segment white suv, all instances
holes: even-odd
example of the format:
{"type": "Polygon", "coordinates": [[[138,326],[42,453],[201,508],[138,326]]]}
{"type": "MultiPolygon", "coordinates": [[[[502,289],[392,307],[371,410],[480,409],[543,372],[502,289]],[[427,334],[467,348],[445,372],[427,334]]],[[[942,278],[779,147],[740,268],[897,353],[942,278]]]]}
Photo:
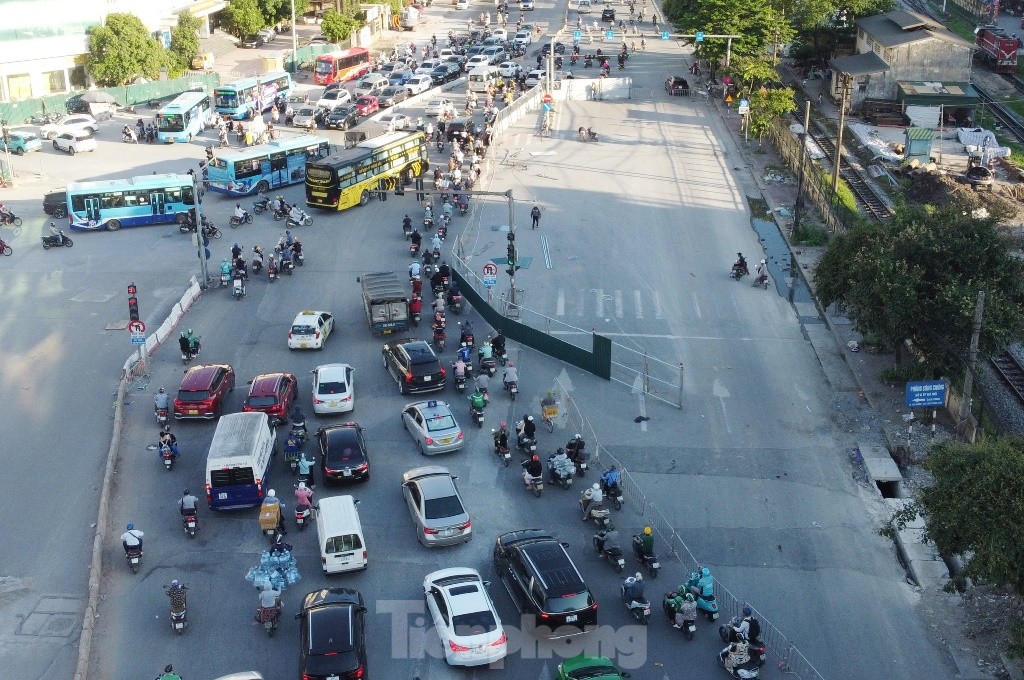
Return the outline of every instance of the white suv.
{"type": "Polygon", "coordinates": [[[89,151],[95,151],[97,147],[97,143],[90,132],[86,130],[81,129],[63,132],[55,137],[52,142],[54,149],[74,155],[78,152],[89,151]]]}
{"type": "Polygon", "coordinates": [[[86,130],[90,135],[96,133],[99,128],[98,122],[90,115],[86,114],[75,114],[63,117],[55,123],[43,125],[40,129],[41,136],[47,139],[53,139],[62,133],[86,130]]]}

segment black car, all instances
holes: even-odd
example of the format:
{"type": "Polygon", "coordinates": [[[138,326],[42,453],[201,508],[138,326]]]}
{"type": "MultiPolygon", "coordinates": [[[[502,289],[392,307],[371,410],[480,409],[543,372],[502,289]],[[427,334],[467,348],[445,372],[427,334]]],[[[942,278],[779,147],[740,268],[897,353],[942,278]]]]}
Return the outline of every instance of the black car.
{"type": "Polygon", "coordinates": [[[460,72],[460,67],[454,64],[448,63],[443,63],[431,71],[430,75],[432,80],[435,85],[440,85],[451,81],[457,78],[460,72]]]}
{"type": "Polygon", "coordinates": [[[605,8],[602,12],[601,20],[603,21],[614,22],[616,18],[616,13],[614,9],[610,8],[605,8]]]}
{"type": "Polygon", "coordinates": [[[265,41],[263,37],[258,35],[253,35],[242,38],[239,45],[244,48],[258,48],[265,44],[265,41]]]}
{"type": "Polygon", "coordinates": [[[408,338],[391,341],[385,344],[382,350],[384,365],[398,384],[401,395],[441,390],[445,387],[446,373],[429,344],[422,340],[408,338]]]}
{"type": "Polygon", "coordinates": [[[482,131],[482,127],[471,118],[457,118],[449,123],[446,129],[447,140],[450,142],[458,135],[465,131],[467,135],[471,135],[477,137],[482,131]]]}
{"type": "Polygon", "coordinates": [[[377,95],[380,108],[390,107],[407,99],[409,95],[409,89],[402,85],[388,86],[377,95]]]}
{"type": "Polygon", "coordinates": [[[330,112],[325,121],[325,127],[330,129],[347,130],[357,124],[362,119],[353,103],[352,105],[342,105],[337,107],[330,112]]]}
{"type": "Polygon", "coordinates": [[[455,64],[457,68],[461,71],[464,65],[468,59],[464,54],[453,54],[445,58],[445,62],[455,64]]]}
{"type": "MultiPolygon", "coordinates": [[[[560,55],[565,53],[565,45],[560,42],[556,42],[554,48],[555,53],[560,55]]],[[[551,51],[551,42],[545,42],[542,48],[542,55],[547,56],[551,51]]]]}
{"type": "Polygon", "coordinates": [[[366,609],[361,593],[353,588],[333,587],[310,592],[304,598],[300,612],[295,617],[300,620],[300,673],[303,680],[325,680],[331,676],[346,680],[358,680],[367,676],[367,656],[365,646],[365,625],[364,616],[366,609]]]}
{"type": "Polygon", "coordinates": [[[65,190],[61,190],[48,193],[44,195],[43,204],[43,210],[46,214],[56,218],[62,218],[67,217],[67,195],[65,190]]]}
{"type": "Polygon", "coordinates": [[[532,615],[540,635],[555,638],[581,634],[597,626],[597,603],[562,543],[549,533],[541,530],[531,529],[510,532],[500,535],[496,542],[493,555],[494,566],[511,598],[521,613],[532,615]]]}
{"type": "Polygon", "coordinates": [[[474,45],[467,49],[464,56],[465,56],[467,60],[475,55],[483,53],[485,48],[481,45],[474,45]]]}
{"type": "Polygon", "coordinates": [[[365,481],[370,478],[369,461],[361,426],[354,422],[349,422],[344,424],[321,427],[317,432],[320,455],[320,468],[326,483],[337,481],[365,481]]]}

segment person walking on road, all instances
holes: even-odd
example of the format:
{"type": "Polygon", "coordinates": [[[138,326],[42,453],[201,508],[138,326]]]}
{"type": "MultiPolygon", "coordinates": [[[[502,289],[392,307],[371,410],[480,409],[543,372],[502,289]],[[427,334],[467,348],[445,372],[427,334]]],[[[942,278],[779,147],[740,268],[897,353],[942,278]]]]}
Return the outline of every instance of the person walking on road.
{"type": "Polygon", "coordinates": [[[534,229],[538,228],[539,224],[539,220],[541,216],[541,211],[538,205],[536,203],[531,210],[532,228],[534,229]]]}

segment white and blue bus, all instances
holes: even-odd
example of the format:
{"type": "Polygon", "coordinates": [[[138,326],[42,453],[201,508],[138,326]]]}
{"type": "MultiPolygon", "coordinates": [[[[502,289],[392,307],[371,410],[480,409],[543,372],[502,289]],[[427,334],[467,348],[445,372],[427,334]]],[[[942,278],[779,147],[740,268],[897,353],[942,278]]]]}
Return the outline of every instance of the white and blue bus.
{"type": "Polygon", "coordinates": [[[182,223],[188,219],[188,212],[192,210],[195,202],[192,175],[156,174],[124,179],[72,182],[67,187],[67,204],[70,227],[75,230],[84,231],[106,230],[115,231],[121,228],[157,224],[182,223]]]}
{"type": "Polygon", "coordinates": [[[155,118],[158,140],[166,143],[175,142],[190,142],[194,136],[200,134],[212,120],[212,108],[210,96],[203,92],[187,92],[180,95],[159,110],[155,118]]]}
{"type": "Polygon", "coordinates": [[[260,115],[270,108],[278,98],[287,98],[291,91],[293,85],[290,73],[282,71],[269,73],[244,79],[217,87],[214,91],[214,99],[215,109],[218,114],[231,116],[234,120],[242,120],[256,117],[257,103],[260,115]]]}
{"type": "Polygon", "coordinates": [[[278,187],[304,182],[307,161],[319,161],[329,156],[329,141],[324,137],[313,135],[300,135],[284,139],[274,140],[265,144],[217,154],[207,167],[207,186],[212,191],[233,196],[244,196],[265,192],[278,187]]]}

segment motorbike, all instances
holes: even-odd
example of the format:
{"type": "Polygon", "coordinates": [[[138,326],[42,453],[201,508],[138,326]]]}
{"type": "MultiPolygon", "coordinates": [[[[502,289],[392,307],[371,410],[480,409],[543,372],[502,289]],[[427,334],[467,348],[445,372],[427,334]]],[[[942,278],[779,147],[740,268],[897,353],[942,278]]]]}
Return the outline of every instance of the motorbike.
{"type": "Polygon", "coordinates": [[[536,452],[537,447],[536,442],[536,437],[524,436],[517,436],[517,447],[524,452],[532,454],[536,452]]]}
{"type": "Polygon", "coordinates": [[[166,470],[170,471],[172,469],[175,457],[172,449],[169,445],[163,444],[159,446],[159,453],[166,470]]]}
{"type": "Polygon", "coordinates": [[[403,235],[406,239],[410,238],[413,232],[413,228],[411,218],[403,221],[402,229],[403,235]]]}
{"type": "MultiPolygon", "coordinates": [[[[717,601],[713,593],[713,585],[702,587],[702,592],[696,599],[698,611],[703,612],[709,621],[715,621],[719,615],[719,610],[717,601]]],[[[690,587],[700,587],[701,572],[693,572],[684,587],[680,589],[683,592],[691,592],[690,587]]]]}
{"type": "Polygon", "coordinates": [[[286,218],[290,215],[290,206],[289,208],[279,209],[273,209],[273,216],[275,221],[279,221],[286,218]]]}
{"type": "Polygon", "coordinates": [[[719,652],[718,657],[719,665],[729,673],[731,677],[746,680],[756,679],[760,677],[760,668],[764,666],[766,662],[766,648],[764,644],[760,642],[750,642],[748,648],[749,660],[731,669],[727,668],[725,664],[727,653],[719,652]]]}
{"type": "Polygon", "coordinates": [[[592,519],[598,528],[612,529],[612,524],[610,520],[610,511],[604,507],[602,503],[591,503],[587,504],[585,496],[581,495],[579,503],[582,515],[582,521],[586,522],[592,519]]]}
{"type": "Polygon", "coordinates": [[[623,499],[623,495],[621,485],[617,483],[613,486],[609,486],[602,479],[601,484],[602,491],[605,497],[608,498],[616,510],[621,510],[623,499]]]}
{"type": "Polygon", "coordinates": [[[304,266],[304,253],[300,252],[296,253],[295,252],[293,247],[293,257],[292,259],[295,265],[299,267],[304,266]]]}
{"type": "Polygon", "coordinates": [[[651,617],[651,603],[647,598],[642,596],[635,599],[627,596],[625,582],[620,587],[620,596],[624,604],[632,617],[639,623],[643,625],[648,625],[651,617]]]}
{"type": "Polygon", "coordinates": [[[434,221],[431,213],[424,214],[423,221],[424,229],[428,230],[432,229],[434,225],[434,221]]]}
{"type": "Polygon", "coordinates": [[[499,442],[497,430],[492,429],[492,433],[494,442],[494,453],[500,457],[504,466],[508,467],[511,459],[511,455],[508,445],[501,446],[499,442]]]}
{"type": "Polygon", "coordinates": [[[579,450],[574,446],[567,444],[566,449],[567,454],[570,458],[575,463],[577,476],[584,477],[588,468],[588,457],[585,450],[579,450]]]}
{"type": "MultiPolygon", "coordinates": [[[[678,594],[675,590],[665,594],[663,601],[663,610],[670,625],[675,625],[675,610],[672,602],[678,594]]],[[[691,619],[684,619],[681,627],[684,637],[688,640],[694,639],[696,629],[695,620],[691,619]]]]}
{"type": "Polygon", "coordinates": [[[601,529],[592,538],[593,545],[598,555],[607,561],[617,573],[621,573],[624,569],[625,563],[623,552],[616,539],[617,532],[601,529]]]}
{"type": "Polygon", "coordinates": [[[154,412],[155,418],[157,422],[161,427],[167,424],[168,420],[168,413],[169,409],[165,407],[158,407],[154,406],[154,412]]]}
{"type": "Polygon", "coordinates": [[[588,55],[588,56],[585,57],[584,62],[584,66],[585,68],[589,68],[593,66],[593,61],[592,57],[588,55]]]}
{"type": "Polygon", "coordinates": [[[44,236],[41,237],[43,250],[47,250],[52,247],[72,247],[73,243],[72,239],[68,237],[61,230],[59,234],[44,236]]]}
{"type": "Polygon", "coordinates": [[[464,323],[459,321],[459,325],[462,330],[460,334],[460,343],[466,343],[471,349],[475,343],[475,338],[468,321],[464,323]]]}
{"type": "MultiPolygon", "coordinates": [[[[436,271],[435,265],[431,262],[423,264],[423,274],[424,278],[428,280],[432,278],[436,271]]],[[[436,288],[432,289],[436,291],[436,288]]]]}
{"type": "Polygon", "coordinates": [[[742,266],[741,264],[734,263],[731,269],[731,275],[734,280],[740,280],[744,276],[749,275],[749,269],[745,262],[742,266]]]}
{"type": "Polygon", "coordinates": [[[259,607],[256,618],[259,623],[262,624],[269,637],[273,637],[277,630],[279,624],[281,613],[281,607],[279,605],[272,607],[259,607]]]}
{"type": "Polygon", "coordinates": [[[268,264],[267,270],[268,274],[268,281],[272,282],[278,278],[278,268],[276,263],[272,257],[268,264]]]}
{"type": "Polygon", "coordinates": [[[24,223],[21,218],[16,216],[12,213],[8,212],[0,216],[0,224],[7,226],[20,226],[24,223]]]}
{"type": "Polygon", "coordinates": [[[300,440],[296,437],[289,436],[286,440],[284,448],[284,452],[285,460],[292,474],[297,474],[298,470],[298,461],[301,454],[301,445],[300,440]]]}
{"type": "Polygon", "coordinates": [[[483,427],[484,419],[484,409],[482,408],[471,407],[471,414],[474,421],[480,429],[483,427]]]}
{"type": "Polygon", "coordinates": [[[246,294],[244,279],[241,277],[235,277],[232,282],[232,296],[237,300],[241,300],[246,294]]]}
{"type": "Polygon", "coordinates": [[[454,364],[452,369],[454,377],[455,389],[459,392],[465,392],[467,380],[465,375],[455,375],[454,370],[454,364]]]}
{"type": "Polygon", "coordinates": [[[465,216],[468,212],[468,204],[464,201],[460,201],[458,204],[459,212],[460,216],[465,216]]]}
{"type": "Polygon", "coordinates": [[[578,132],[580,140],[585,142],[590,141],[598,142],[598,134],[590,129],[586,129],[580,128],[579,132],[578,132]]]}
{"type": "Polygon", "coordinates": [[[553,460],[557,454],[551,454],[548,459],[549,481],[553,484],[558,484],[564,489],[568,489],[572,486],[574,475],[572,471],[568,469],[563,472],[553,465],[553,460]]]}
{"type": "Polygon", "coordinates": [[[295,510],[295,518],[296,524],[300,530],[304,530],[311,514],[311,509],[309,505],[296,505],[295,510]]]}
{"type": "Polygon", "coordinates": [[[294,269],[294,264],[293,260],[289,259],[282,259],[280,263],[280,268],[282,273],[290,275],[293,275],[294,269]]]}
{"type": "Polygon", "coordinates": [[[448,298],[448,307],[455,315],[461,314],[462,308],[463,299],[462,295],[450,295],[448,298]]]}
{"type": "Polygon", "coordinates": [[[417,257],[420,249],[420,244],[414,241],[410,243],[409,250],[410,256],[414,258],[417,257]]]}
{"type": "Polygon", "coordinates": [[[142,546],[128,546],[125,550],[125,556],[129,566],[133,573],[137,573],[140,567],[143,554],[142,546]]]}
{"type": "Polygon", "coordinates": [[[660,564],[657,555],[649,555],[644,554],[641,541],[641,537],[635,534],[632,538],[632,546],[634,554],[636,558],[646,570],[652,579],[656,579],[660,569],[660,564]]]}
{"type": "Polygon", "coordinates": [[[435,327],[433,331],[433,342],[439,351],[443,351],[446,340],[446,333],[444,327],[435,327]]]}
{"type": "Polygon", "coordinates": [[[305,421],[304,419],[293,419],[293,421],[289,433],[289,437],[296,438],[300,447],[304,446],[307,436],[307,431],[305,421]]]}
{"type": "Polygon", "coordinates": [[[243,217],[239,217],[236,215],[232,215],[229,219],[229,224],[231,228],[236,228],[242,224],[251,224],[253,221],[253,217],[248,211],[244,211],[243,217]]]}
{"type": "Polygon", "coordinates": [[[187,587],[183,585],[179,585],[177,589],[170,587],[165,591],[171,600],[170,619],[170,624],[175,633],[182,634],[187,626],[187,608],[185,604],[185,591],[187,591],[187,587]],[[182,605],[174,605],[173,596],[176,590],[182,591],[182,605]]]}
{"type": "Polygon", "coordinates": [[[122,142],[126,143],[130,143],[137,144],[139,140],[138,141],[138,136],[134,129],[130,129],[126,131],[122,131],[122,142]]]}
{"type": "Polygon", "coordinates": [[[286,221],[286,227],[289,228],[300,226],[311,226],[313,222],[312,217],[303,211],[298,209],[298,215],[294,218],[289,215],[286,221]]]}
{"type": "Polygon", "coordinates": [[[186,510],[182,517],[183,528],[188,537],[194,538],[197,530],[197,513],[194,508],[190,510],[186,510]]]}
{"type": "Polygon", "coordinates": [[[516,397],[518,393],[518,385],[517,381],[512,381],[508,382],[503,382],[503,389],[508,392],[512,401],[515,401],[516,397]]]}
{"type": "Polygon", "coordinates": [[[480,358],[480,371],[482,372],[486,371],[491,377],[495,375],[497,368],[497,362],[493,356],[486,358],[480,358]]]}
{"type": "Polygon", "coordinates": [[[222,271],[220,274],[219,283],[220,281],[220,287],[227,287],[229,283],[230,279],[229,273],[222,271]]]}
{"type": "Polygon", "coordinates": [[[263,267],[263,252],[261,246],[253,246],[253,255],[251,265],[253,274],[258,275],[261,271],[263,267]]]}
{"type": "Polygon", "coordinates": [[[190,350],[186,352],[181,352],[182,363],[187,364],[194,358],[198,356],[200,349],[198,343],[194,351],[190,350]]]}
{"type": "Polygon", "coordinates": [[[533,493],[535,497],[540,497],[543,491],[544,487],[543,479],[542,475],[537,477],[530,477],[529,491],[533,493]]]}
{"type": "Polygon", "coordinates": [[[769,286],[769,278],[767,275],[763,275],[756,278],[752,284],[752,287],[760,287],[765,290],[767,290],[769,286]]]}
{"type": "Polygon", "coordinates": [[[254,202],[253,207],[253,212],[258,215],[266,211],[270,208],[270,199],[264,195],[261,194],[260,198],[254,202]]]}

